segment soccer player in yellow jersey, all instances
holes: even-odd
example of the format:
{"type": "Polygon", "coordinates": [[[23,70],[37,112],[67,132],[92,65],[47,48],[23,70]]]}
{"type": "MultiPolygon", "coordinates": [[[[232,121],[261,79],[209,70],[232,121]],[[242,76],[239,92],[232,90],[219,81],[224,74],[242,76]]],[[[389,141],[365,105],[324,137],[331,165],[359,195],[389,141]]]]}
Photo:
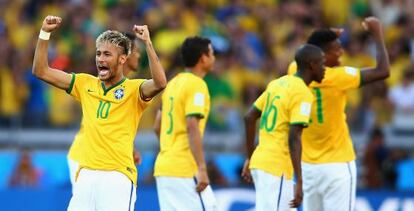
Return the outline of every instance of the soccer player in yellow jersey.
{"type": "Polygon", "coordinates": [[[207,86],[203,79],[206,74],[213,66],[215,58],[210,40],[199,37],[192,37],[186,39],[181,47],[181,54],[183,62],[186,68],[185,72],[180,73],[169,82],[162,96],[162,110],[158,112],[155,125],[157,135],[160,139],[160,151],[155,162],[154,173],[156,180],[158,196],[161,211],[179,210],[186,211],[217,210],[216,201],[209,183],[202,145],[202,140],[206,123],[210,108],[210,98],[207,86]]]}
{"type": "Polygon", "coordinates": [[[81,156],[79,160],[80,169],[78,171],[75,188],[69,205],[68,210],[90,210],[109,211],[116,210],[125,211],[134,209],[137,172],[133,159],[133,143],[139,121],[144,109],[148,106],[150,100],[166,86],[166,77],[163,69],[152,46],[147,26],[134,26],[133,29],[137,37],[142,40],[145,44],[149,59],[152,79],[148,80],[139,79],[131,80],[124,77],[123,68],[131,49],[131,41],[121,33],[116,31],[106,31],[99,36],[96,41],[96,64],[98,72],[98,77],[87,74],[68,74],[63,71],[49,67],[47,57],[48,42],[51,32],[60,26],[62,18],[54,16],[47,16],[43,22],[35,53],[32,73],[37,77],[52,85],[65,90],[81,103],[83,116],[80,129],[75,138],[80,144],[81,156]]]}
{"type": "Polygon", "coordinates": [[[247,157],[242,172],[242,176],[249,182],[253,179],[256,191],[256,211],[278,210],[283,211],[300,206],[302,199],[301,149],[301,135],[302,131],[309,123],[311,108],[313,100],[312,94],[307,85],[314,81],[321,82],[324,76],[324,56],[322,50],[313,45],[307,44],[297,50],[295,57],[299,69],[296,75],[290,75],[284,76],[269,83],[266,89],[255,102],[248,112],[245,117],[246,137],[246,147],[247,157]],[[256,121],[260,116],[258,145],[254,149],[254,144],[256,129],[256,121]],[[296,178],[296,187],[294,191],[293,178],[294,174],[296,178]]]}
{"type": "MultiPolygon", "coordinates": [[[[136,71],[138,67],[138,62],[140,58],[139,45],[138,41],[135,35],[129,33],[125,33],[125,36],[131,40],[131,51],[127,58],[127,60],[124,64],[123,69],[123,75],[126,77],[132,72],[136,71]]],[[[82,155],[82,151],[78,148],[80,148],[80,139],[75,139],[70,148],[68,155],[68,162],[70,178],[72,186],[72,191],[75,185],[75,181],[76,173],[79,167],[79,160],[82,155]]],[[[141,162],[141,155],[138,150],[134,150],[133,157],[134,155],[134,163],[139,165],[141,162]]]]}
{"type": "MultiPolygon", "coordinates": [[[[317,30],[308,38],[308,43],[316,45],[324,51],[327,66],[325,76],[321,83],[311,82],[310,87],[315,97],[315,102],[311,114],[311,123],[308,128],[303,131],[303,155],[302,160],[304,200],[304,211],[314,211],[327,210],[344,211],[354,210],[356,191],[356,170],[355,161],[356,157],[346,121],[345,111],[347,90],[354,89],[373,82],[387,78],[389,74],[389,64],[388,57],[384,42],[381,24],[377,18],[371,17],[365,19],[363,25],[372,36],[376,44],[376,67],[362,69],[350,67],[340,66],[339,59],[343,52],[336,32],[328,29],[317,30]]],[[[293,74],[296,70],[296,64],[292,63],[289,69],[289,74],[293,74]]]]}

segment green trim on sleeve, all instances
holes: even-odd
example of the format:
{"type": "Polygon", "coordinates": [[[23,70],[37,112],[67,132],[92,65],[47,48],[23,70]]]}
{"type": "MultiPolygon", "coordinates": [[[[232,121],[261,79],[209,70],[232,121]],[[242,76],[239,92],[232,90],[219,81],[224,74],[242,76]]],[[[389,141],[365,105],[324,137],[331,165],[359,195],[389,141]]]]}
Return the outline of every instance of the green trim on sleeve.
{"type": "Polygon", "coordinates": [[[288,124],[293,125],[301,125],[306,127],[310,124],[309,123],[303,122],[292,122],[288,124]]]}
{"type": "Polygon", "coordinates": [[[139,86],[139,91],[138,89],[139,93],[139,96],[141,99],[142,100],[145,102],[148,102],[152,100],[154,98],[148,97],[149,98],[144,98],[143,94],[142,96],[142,90],[141,92],[142,86],[147,80],[144,80],[139,86]]]}
{"type": "Polygon", "coordinates": [[[71,81],[69,87],[66,91],[66,93],[70,94],[72,90],[74,85],[75,79],[76,74],[72,72],[71,74],[72,76],[71,81]]]}
{"type": "Polygon", "coordinates": [[[201,113],[190,113],[185,115],[187,116],[185,117],[193,117],[204,118],[204,115],[201,113]]]}
{"type": "Polygon", "coordinates": [[[359,87],[362,87],[363,83],[363,75],[361,70],[359,69],[358,68],[360,77],[359,84],[358,88],[359,87]]]}
{"type": "Polygon", "coordinates": [[[262,112],[262,110],[258,108],[254,103],[252,106],[252,107],[257,110],[257,111],[262,112]]]}

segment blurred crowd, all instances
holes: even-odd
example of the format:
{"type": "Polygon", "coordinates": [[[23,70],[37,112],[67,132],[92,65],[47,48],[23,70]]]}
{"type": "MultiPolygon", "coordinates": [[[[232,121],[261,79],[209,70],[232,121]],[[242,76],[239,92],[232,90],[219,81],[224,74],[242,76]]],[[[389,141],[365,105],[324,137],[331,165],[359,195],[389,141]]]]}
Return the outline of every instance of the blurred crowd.
{"type": "MultiPolygon", "coordinates": [[[[414,23],[414,0],[257,0],[253,1],[235,0],[69,0],[0,0],[0,128],[25,128],[29,127],[44,128],[56,127],[61,128],[71,128],[78,127],[81,115],[78,105],[69,95],[38,80],[31,73],[33,55],[41,23],[46,15],[50,14],[62,17],[63,23],[59,30],[52,34],[49,49],[49,62],[50,66],[70,72],[84,72],[95,74],[95,39],[103,30],[112,29],[124,32],[131,32],[133,24],[148,24],[152,40],[169,78],[183,70],[177,49],[186,36],[199,35],[211,38],[217,56],[215,68],[205,77],[210,92],[212,108],[208,123],[208,130],[216,132],[241,132],[243,126],[240,122],[246,110],[263,90],[268,82],[286,73],[288,65],[292,61],[295,49],[305,42],[308,35],[316,28],[327,27],[343,28],[344,32],[340,38],[345,51],[341,61],[343,65],[358,67],[369,67],[375,65],[375,48],[369,35],[364,30],[361,23],[364,18],[373,14],[383,22],[386,43],[391,63],[391,77],[384,82],[379,82],[349,93],[347,109],[349,125],[352,131],[366,132],[389,125],[399,134],[414,134],[414,23]]],[[[372,141],[366,148],[366,153],[377,160],[365,159],[361,162],[377,170],[378,162],[385,162],[384,156],[389,154],[378,149],[378,144],[382,141],[372,141]]],[[[140,125],[141,129],[151,129],[159,99],[155,99],[156,103],[147,110],[140,125]]],[[[139,69],[127,77],[149,78],[149,74],[145,51],[142,49],[139,69]]],[[[368,181],[376,183],[368,174],[368,181]]],[[[393,177],[385,174],[382,178],[393,177]]]]}

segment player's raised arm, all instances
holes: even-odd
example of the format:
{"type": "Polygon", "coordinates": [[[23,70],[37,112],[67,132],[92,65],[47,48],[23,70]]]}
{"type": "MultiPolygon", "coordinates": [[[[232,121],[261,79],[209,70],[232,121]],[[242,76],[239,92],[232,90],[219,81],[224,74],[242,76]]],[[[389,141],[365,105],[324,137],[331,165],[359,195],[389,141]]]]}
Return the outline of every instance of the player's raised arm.
{"type": "Polygon", "coordinates": [[[375,41],[376,49],[376,61],[377,65],[373,68],[368,68],[361,71],[361,75],[362,79],[361,86],[366,84],[387,78],[390,74],[389,65],[389,59],[387,51],[385,45],[381,23],[379,19],[375,17],[368,17],[363,21],[363,26],[367,31],[371,33],[375,41]]]}
{"type": "Polygon", "coordinates": [[[54,69],[49,67],[48,62],[48,42],[51,32],[52,32],[59,27],[62,21],[61,17],[53,16],[47,16],[43,21],[37,44],[35,51],[32,72],[36,77],[52,85],[61,89],[67,90],[69,87],[71,82],[72,76],[60,70],[54,69]]]}
{"type": "Polygon", "coordinates": [[[166,86],[167,82],[164,70],[154,49],[151,41],[149,31],[147,25],[137,26],[139,25],[134,25],[133,30],[136,36],[144,42],[146,47],[146,51],[148,55],[149,64],[151,73],[152,79],[147,81],[142,85],[140,90],[141,96],[145,99],[151,98],[163,90],[166,86]]]}
{"type": "Polygon", "coordinates": [[[249,168],[250,160],[254,150],[254,146],[256,127],[256,123],[257,119],[261,117],[261,112],[258,110],[253,106],[252,106],[244,118],[245,125],[246,153],[246,160],[243,167],[242,172],[242,178],[248,182],[252,182],[252,179],[249,168]]]}
{"type": "Polygon", "coordinates": [[[289,142],[289,146],[290,154],[294,170],[294,172],[296,179],[296,184],[294,198],[290,203],[290,206],[293,208],[299,207],[302,202],[303,195],[302,188],[302,180],[301,159],[302,148],[301,141],[301,136],[303,128],[303,125],[291,125],[290,127],[289,142]]]}

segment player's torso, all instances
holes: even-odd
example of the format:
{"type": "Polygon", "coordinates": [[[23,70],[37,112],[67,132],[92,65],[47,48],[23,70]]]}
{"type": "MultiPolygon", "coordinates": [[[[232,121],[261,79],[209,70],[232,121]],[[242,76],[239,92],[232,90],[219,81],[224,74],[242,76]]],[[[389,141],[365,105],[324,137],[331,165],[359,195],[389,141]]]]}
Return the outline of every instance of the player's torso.
{"type": "Polygon", "coordinates": [[[270,83],[268,87],[264,93],[265,101],[263,108],[259,108],[262,112],[259,125],[259,143],[251,159],[251,168],[258,168],[269,172],[277,176],[281,176],[283,174],[289,178],[292,176],[292,166],[290,160],[290,156],[288,144],[288,139],[290,124],[290,119],[292,104],[291,99],[293,94],[292,90],[301,90],[307,93],[311,99],[312,95],[302,80],[294,76],[285,76],[270,83]]]}
{"type": "Polygon", "coordinates": [[[326,70],[324,82],[320,83],[312,82],[309,87],[314,95],[314,101],[311,114],[311,121],[308,128],[303,131],[302,139],[303,149],[304,150],[302,159],[306,162],[316,163],[349,161],[354,159],[354,155],[352,143],[346,121],[346,116],[345,111],[347,98],[346,91],[339,89],[335,77],[336,79],[335,69],[329,68],[326,70]]]}
{"type": "Polygon", "coordinates": [[[193,176],[196,169],[196,165],[193,156],[189,147],[189,141],[187,131],[187,126],[186,119],[188,115],[192,115],[185,109],[189,108],[188,103],[195,103],[199,100],[203,100],[203,110],[202,112],[204,117],[199,120],[199,129],[202,138],[203,135],[210,107],[210,100],[207,87],[204,81],[200,78],[189,72],[185,72],[179,74],[169,82],[162,96],[162,112],[160,138],[160,152],[157,158],[155,169],[155,175],[182,176],[193,176]],[[200,86],[203,99],[197,99],[197,93],[194,94],[193,90],[200,90],[200,86]]]}

